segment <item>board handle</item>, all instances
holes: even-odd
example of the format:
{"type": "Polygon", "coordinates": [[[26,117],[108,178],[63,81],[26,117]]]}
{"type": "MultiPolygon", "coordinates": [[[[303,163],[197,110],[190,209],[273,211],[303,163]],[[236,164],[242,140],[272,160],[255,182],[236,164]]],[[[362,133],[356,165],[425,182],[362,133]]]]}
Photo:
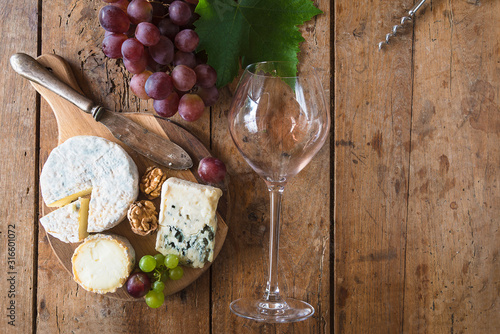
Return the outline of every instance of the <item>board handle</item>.
{"type": "Polygon", "coordinates": [[[17,53],[11,56],[10,61],[12,68],[19,74],[25,78],[46,88],[70,102],[85,112],[93,115],[94,119],[99,113],[99,111],[102,107],[96,104],[91,100],[78,92],[58,78],[29,55],[22,53],[17,53]]]}

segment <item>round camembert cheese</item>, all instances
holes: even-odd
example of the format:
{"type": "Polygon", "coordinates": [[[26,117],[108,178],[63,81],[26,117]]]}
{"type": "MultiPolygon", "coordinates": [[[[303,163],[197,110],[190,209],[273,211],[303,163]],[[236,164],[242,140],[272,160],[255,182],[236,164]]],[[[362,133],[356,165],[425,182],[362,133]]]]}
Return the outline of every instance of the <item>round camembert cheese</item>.
{"type": "Polygon", "coordinates": [[[115,226],[123,220],[129,207],[137,198],[139,190],[138,182],[139,178],[136,164],[120,145],[100,137],[90,136],[77,136],[69,139],[54,149],[50,154],[42,170],[40,177],[41,190],[43,199],[48,207],[62,207],[81,197],[91,194],[88,218],[87,232],[101,232],[115,226]]]}
{"type": "Polygon", "coordinates": [[[95,234],[88,237],[76,248],[72,258],[72,268],[74,279],[81,287],[88,291],[102,294],[114,292],[124,284],[129,276],[135,265],[135,252],[129,241],[124,237],[116,235],[95,234]]]}

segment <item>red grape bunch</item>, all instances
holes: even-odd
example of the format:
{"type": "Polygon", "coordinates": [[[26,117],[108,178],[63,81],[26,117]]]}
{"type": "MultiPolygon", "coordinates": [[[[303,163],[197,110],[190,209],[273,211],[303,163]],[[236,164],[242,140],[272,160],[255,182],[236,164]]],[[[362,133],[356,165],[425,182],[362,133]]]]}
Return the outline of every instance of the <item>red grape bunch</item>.
{"type": "Polygon", "coordinates": [[[132,0],[129,4],[128,0],[102,0],[109,4],[100,9],[99,22],[106,32],[102,44],[102,50],[107,57],[115,59],[122,58],[125,67],[133,76],[130,82],[130,88],[135,95],[141,99],[153,99],[153,106],[157,114],[164,117],[170,117],[178,113],[185,121],[194,121],[200,118],[206,106],[212,106],[217,100],[219,95],[216,85],[217,75],[215,70],[204,62],[203,54],[195,54],[200,38],[193,29],[193,23],[198,17],[194,10],[199,0],[164,0],[158,1],[132,0]]]}

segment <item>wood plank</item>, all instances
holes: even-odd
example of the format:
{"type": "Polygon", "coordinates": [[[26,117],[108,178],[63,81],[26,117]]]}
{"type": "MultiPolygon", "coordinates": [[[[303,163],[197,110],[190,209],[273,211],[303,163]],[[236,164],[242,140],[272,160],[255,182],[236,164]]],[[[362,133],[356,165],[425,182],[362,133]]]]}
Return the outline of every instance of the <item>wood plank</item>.
{"type": "Polygon", "coordinates": [[[500,220],[500,95],[500,1],[444,1],[431,3],[419,19],[415,34],[415,53],[412,136],[411,141],[411,166],[406,274],[404,324],[404,333],[500,333],[500,306],[498,302],[500,270],[498,262],[500,247],[500,233],[498,227],[500,220]]]}
{"type": "Polygon", "coordinates": [[[9,58],[13,53],[23,51],[35,56],[37,51],[37,1],[23,1],[3,3],[0,10],[0,19],[2,23],[2,33],[0,37],[0,65],[3,74],[2,79],[3,83],[0,87],[0,186],[0,254],[0,267],[2,272],[0,284],[0,306],[2,310],[0,325],[0,333],[31,333],[33,328],[33,299],[36,292],[35,250],[37,226],[36,204],[37,190],[35,168],[37,159],[36,140],[37,123],[36,94],[30,89],[30,85],[10,68],[9,58]]]}
{"type": "MultiPolygon", "coordinates": [[[[189,327],[193,333],[209,333],[210,287],[210,277],[208,272],[202,275],[195,283],[179,293],[167,297],[164,306],[156,310],[149,309],[143,302],[129,302],[117,301],[82,290],[66,272],[52,252],[42,227],[40,228],[38,294],[38,313],[37,332],[97,332],[101,331],[153,333],[165,328],[170,332],[180,332],[189,327]]],[[[96,101],[115,111],[132,111],[151,112],[153,103],[138,100],[129,92],[128,81],[131,77],[126,72],[121,61],[106,59],[99,48],[105,32],[100,28],[97,17],[99,9],[105,4],[101,0],[85,1],[42,1],[42,53],[54,52],[68,60],[84,93],[96,101]]],[[[43,100],[41,104],[40,169],[45,161],[51,148],[57,143],[57,124],[50,108],[43,100]]],[[[209,144],[209,116],[207,112],[202,119],[186,127],[206,144],[209,144]]]]}
{"type": "MultiPolygon", "coordinates": [[[[287,296],[305,300],[312,304],[316,312],[312,318],[298,323],[274,325],[264,324],[240,318],[230,312],[229,305],[233,300],[243,297],[259,297],[265,289],[267,277],[269,234],[269,196],[265,184],[243,159],[234,145],[228,132],[227,115],[230,106],[231,94],[227,88],[222,90],[221,103],[212,109],[212,148],[214,155],[226,162],[230,176],[230,207],[227,222],[229,226],[228,237],[216,263],[212,267],[212,333],[330,333],[330,197],[330,149],[328,142],[307,167],[292,180],[285,190],[283,204],[283,221],[280,238],[280,289],[287,296]]],[[[314,64],[324,88],[327,101],[329,101],[330,74],[330,1],[321,1],[314,1],[324,13],[303,26],[301,30],[306,40],[301,47],[300,62],[314,64]]]]}
{"type": "Polygon", "coordinates": [[[334,316],[334,333],[400,333],[402,328],[406,222],[409,144],[411,113],[411,56],[412,38],[411,29],[407,29],[384,51],[377,51],[377,43],[384,38],[405,11],[411,8],[413,1],[335,1],[335,212],[334,316]]]}

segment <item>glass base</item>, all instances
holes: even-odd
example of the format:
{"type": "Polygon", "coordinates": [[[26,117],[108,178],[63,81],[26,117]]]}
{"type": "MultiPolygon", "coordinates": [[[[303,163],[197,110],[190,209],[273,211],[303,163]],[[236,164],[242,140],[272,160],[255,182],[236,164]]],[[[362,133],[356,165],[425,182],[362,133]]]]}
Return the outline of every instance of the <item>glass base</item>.
{"type": "Polygon", "coordinates": [[[273,302],[260,299],[243,298],[234,301],[230,304],[230,308],[233,313],[241,317],[261,322],[272,323],[286,323],[302,321],[310,317],[314,314],[314,308],[309,304],[305,302],[291,298],[283,299],[278,302],[273,302]]]}

